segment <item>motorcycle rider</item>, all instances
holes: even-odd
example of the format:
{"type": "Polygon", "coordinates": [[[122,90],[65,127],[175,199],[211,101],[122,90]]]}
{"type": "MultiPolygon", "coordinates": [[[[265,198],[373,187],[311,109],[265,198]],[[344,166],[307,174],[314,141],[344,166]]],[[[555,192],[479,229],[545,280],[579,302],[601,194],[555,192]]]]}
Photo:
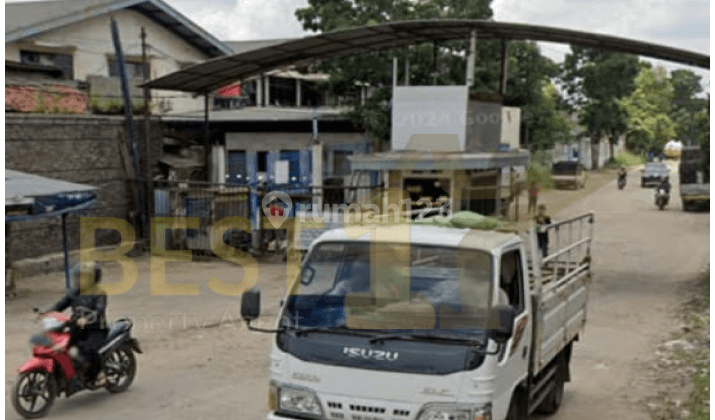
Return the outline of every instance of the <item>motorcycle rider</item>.
{"type": "Polygon", "coordinates": [[[621,166],[618,172],[618,179],[625,179],[627,175],[627,172],[624,166],[621,166]]]}
{"type": "Polygon", "coordinates": [[[659,192],[660,190],[664,190],[666,194],[668,194],[669,195],[671,187],[670,182],[669,184],[669,179],[666,177],[661,180],[660,184],[656,187],[656,192],[659,192]]]}
{"type": "MultiPolygon", "coordinates": [[[[75,265],[71,272],[71,287],[67,294],[46,312],[61,312],[70,307],[72,308],[72,318],[76,320],[77,329],[73,334],[73,340],[80,349],[80,354],[89,364],[85,373],[85,384],[93,384],[98,387],[103,385],[106,380],[101,371],[101,359],[98,351],[106,337],[106,310],[107,298],[106,294],[99,286],[102,276],[102,272],[99,263],[83,263],[75,265]]],[[[72,388],[82,388],[77,375],[72,388]]],[[[86,364],[80,362],[80,367],[86,364]]]]}

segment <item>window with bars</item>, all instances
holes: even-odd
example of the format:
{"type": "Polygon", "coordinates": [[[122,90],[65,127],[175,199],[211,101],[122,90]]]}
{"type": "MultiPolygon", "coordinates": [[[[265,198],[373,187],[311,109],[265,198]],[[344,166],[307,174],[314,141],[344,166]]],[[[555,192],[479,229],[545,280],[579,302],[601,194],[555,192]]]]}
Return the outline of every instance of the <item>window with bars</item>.
{"type": "MultiPolygon", "coordinates": [[[[125,59],[125,68],[127,79],[130,80],[135,78],[142,79],[144,74],[143,73],[143,66],[141,61],[133,59],[125,59]]],[[[108,59],[109,75],[111,77],[120,77],[119,68],[119,63],[118,58],[112,57],[108,59]]],[[[150,75],[150,67],[148,62],[147,65],[147,75],[150,75]]]]}
{"type": "Polygon", "coordinates": [[[72,80],[73,78],[73,58],[71,54],[59,53],[53,53],[21,50],[20,53],[20,61],[24,64],[28,64],[52,67],[58,68],[62,70],[65,78],[72,80]]]}

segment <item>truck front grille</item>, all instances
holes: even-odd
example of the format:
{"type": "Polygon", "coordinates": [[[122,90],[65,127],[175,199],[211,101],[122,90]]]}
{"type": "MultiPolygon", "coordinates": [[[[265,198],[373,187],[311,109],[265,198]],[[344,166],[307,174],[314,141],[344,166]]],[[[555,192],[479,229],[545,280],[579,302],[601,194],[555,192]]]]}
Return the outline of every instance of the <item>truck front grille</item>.
{"type": "Polygon", "coordinates": [[[346,401],[339,402],[336,398],[325,402],[327,410],[327,418],[334,420],[408,420],[411,412],[412,411],[403,409],[402,407],[379,406],[364,404],[351,404],[346,401]]]}
{"type": "Polygon", "coordinates": [[[356,405],[352,405],[351,403],[350,408],[351,411],[362,412],[381,414],[385,414],[385,408],[379,407],[375,407],[356,405]]]}

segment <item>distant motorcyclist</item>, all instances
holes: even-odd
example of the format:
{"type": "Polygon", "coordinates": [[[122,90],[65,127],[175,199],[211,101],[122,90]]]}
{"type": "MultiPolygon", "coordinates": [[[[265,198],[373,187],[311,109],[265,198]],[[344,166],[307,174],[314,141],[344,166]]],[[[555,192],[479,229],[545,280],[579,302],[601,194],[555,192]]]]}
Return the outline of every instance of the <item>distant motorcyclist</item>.
{"type": "Polygon", "coordinates": [[[618,172],[618,178],[621,179],[625,179],[627,176],[627,172],[624,166],[621,166],[618,172]]]}
{"type": "Polygon", "coordinates": [[[663,190],[668,194],[670,193],[671,185],[669,182],[668,178],[663,178],[660,183],[657,187],[656,190],[657,192],[661,190],[663,190]]]}
{"type": "Polygon", "coordinates": [[[66,295],[46,312],[61,312],[71,306],[72,312],[72,318],[76,320],[77,330],[73,338],[80,350],[82,357],[86,359],[89,365],[85,374],[86,382],[100,387],[105,378],[99,376],[101,369],[101,361],[99,350],[106,337],[106,311],[107,297],[105,292],[98,286],[101,280],[102,272],[99,263],[85,263],[74,266],[71,272],[71,287],[66,295]]]}

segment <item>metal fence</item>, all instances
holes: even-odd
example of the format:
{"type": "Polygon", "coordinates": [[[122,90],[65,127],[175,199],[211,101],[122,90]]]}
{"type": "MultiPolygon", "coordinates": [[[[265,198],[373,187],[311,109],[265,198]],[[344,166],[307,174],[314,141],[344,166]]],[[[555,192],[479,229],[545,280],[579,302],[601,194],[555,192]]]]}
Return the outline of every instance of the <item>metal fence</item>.
{"type": "MultiPolygon", "coordinates": [[[[153,190],[153,217],[155,221],[155,228],[152,234],[157,236],[151,240],[157,247],[168,249],[182,249],[208,253],[212,250],[211,241],[212,230],[218,222],[228,217],[250,218],[249,203],[250,191],[248,187],[240,187],[202,182],[154,181],[153,190]],[[170,227],[164,224],[157,223],[158,218],[172,218],[193,218],[198,219],[198,228],[182,228],[163,230],[170,227]]],[[[226,232],[223,237],[223,241],[227,244],[238,248],[246,248],[250,242],[249,232],[242,232],[234,228],[226,232]]]]}

